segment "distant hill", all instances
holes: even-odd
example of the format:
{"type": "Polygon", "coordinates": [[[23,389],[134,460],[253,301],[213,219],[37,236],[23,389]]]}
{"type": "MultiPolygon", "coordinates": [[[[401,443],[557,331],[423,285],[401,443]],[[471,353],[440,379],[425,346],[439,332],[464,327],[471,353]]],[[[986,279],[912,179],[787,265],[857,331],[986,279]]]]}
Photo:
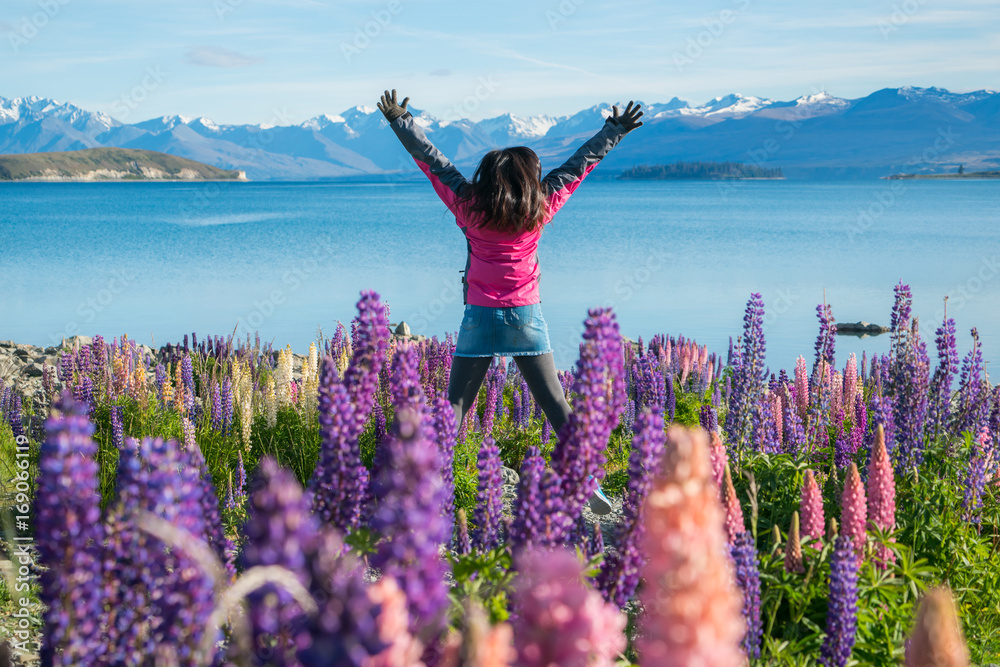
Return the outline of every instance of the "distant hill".
{"type": "Polygon", "coordinates": [[[73,180],[96,181],[139,180],[247,180],[242,171],[224,170],[188,159],[146,150],[111,148],[94,148],[74,151],[9,155],[0,155],[0,181],[37,180],[56,181],[73,180]]]}
{"type": "Polygon", "coordinates": [[[927,179],[950,180],[971,179],[975,180],[980,179],[1000,179],[1000,171],[983,171],[981,172],[971,172],[940,174],[896,174],[884,177],[884,179],[892,180],[913,179],[927,179]]]}
{"type": "MultiPolygon", "coordinates": [[[[610,177],[637,165],[656,165],[670,161],[737,162],[768,168],[780,167],[786,179],[873,179],[902,172],[928,174],[955,171],[960,164],[970,171],[1000,170],[1000,92],[989,90],[955,93],[939,88],[903,87],[882,89],[856,99],[844,99],[819,90],[787,102],[733,93],[696,104],[675,98],[666,102],[643,103],[644,126],[628,136],[604,159],[593,178],[610,177]]],[[[254,180],[291,180],[424,178],[376,108],[364,106],[302,120],[278,112],[261,124],[218,124],[208,119],[171,115],[129,124],[107,115],[41,97],[0,97],[0,154],[33,153],[108,147],[151,150],[192,159],[224,169],[243,170],[254,180]]],[[[438,118],[411,105],[415,120],[431,141],[469,177],[480,158],[494,146],[528,145],[540,156],[544,170],[555,168],[600,128],[612,105],[603,102],[564,117],[503,115],[477,121],[452,116],[438,118]]],[[[275,100],[276,107],[296,107],[295,100],[275,100]]]]}
{"type": "Polygon", "coordinates": [[[672,164],[654,165],[640,165],[623,171],[619,178],[626,180],[680,180],[703,179],[714,180],[737,179],[784,179],[781,169],[734,162],[677,162],[672,164]]]}

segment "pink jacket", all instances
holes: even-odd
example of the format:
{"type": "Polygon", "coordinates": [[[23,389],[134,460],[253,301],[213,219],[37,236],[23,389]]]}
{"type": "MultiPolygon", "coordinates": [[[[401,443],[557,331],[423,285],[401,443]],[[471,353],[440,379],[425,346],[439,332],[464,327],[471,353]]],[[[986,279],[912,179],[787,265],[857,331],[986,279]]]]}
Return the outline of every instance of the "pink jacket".
{"type": "MultiPolygon", "coordinates": [[[[465,276],[465,300],[467,304],[492,307],[509,307],[539,303],[537,246],[541,235],[541,230],[512,235],[470,225],[470,215],[460,200],[469,183],[449,160],[433,146],[409,112],[389,124],[419,167],[427,175],[440,198],[455,216],[467,239],[468,255],[465,276]]],[[[609,118],[600,131],[584,144],[562,165],[541,179],[548,198],[548,216],[543,223],[548,223],[584,179],[625,134],[624,128],[609,118]]]]}

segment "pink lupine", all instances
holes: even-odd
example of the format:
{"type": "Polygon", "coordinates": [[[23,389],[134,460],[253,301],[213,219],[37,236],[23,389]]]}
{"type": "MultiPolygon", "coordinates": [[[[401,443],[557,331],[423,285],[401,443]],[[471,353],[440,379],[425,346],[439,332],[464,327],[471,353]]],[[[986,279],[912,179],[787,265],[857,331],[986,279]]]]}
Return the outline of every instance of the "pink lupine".
{"type": "Polygon", "coordinates": [[[625,629],[627,617],[614,605],[605,602],[601,595],[583,583],[583,565],[569,548],[559,547],[553,550],[530,549],[520,552],[517,558],[518,575],[515,580],[514,602],[518,612],[513,627],[519,667],[548,667],[552,665],[571,667],[613,667],[619,654],[626,649],[625,629]]]}
{"type": "Polygon", "coordinates": [[[741,612],[742,596],[735,583],[735,572],[728,550],[724,525],[724,512],[711,476],[707,436],[704,430],[672,426],[668,432],[662,471],[646,501],[646,531],[642,545],[649,558],[643,570],[644,585],[638,595],[646,613],[640,618],[641,629],[637,649],[642,667],[663,667],[701,665],[725,667],[742,665],[745,659],[739,646],[746,628],[741,612]]]}
{"type": "Polygon", "coordinates": [[[859,562],[863,559],[866,541],[867,505],[865,490],[858,471],[856,463],[852,463],[845,480],[844,490],[841,499],[841,511],[840,534],[851,538],[855,554],[859,562]]]}
{"type": "Polygon", "coordinates": [[[712,470],[712,478],[716,487],[720,493],[720,502],[722,499],[722,491],[724,487],[725,469],[728,464],[728,457],[726,448],[722,441],[721,436],[717,430],[711,432],[711,438],[710,455],[712,470]]]}
{"type": "MultiPolygon", "coordinates": [[[[887,452],[883,427],[880,423],[877,428],[876,441],[873,447],[869,463],[867,487],[868,518],[869,526],[885,531],[892,530],[895,525],[895,492],[894,471],[887,452]]],[[[878,543],[875,548],[875,563],[881,569],[886,569],[889,563],[895,562],[895,553],[887,546],[878,543]]]]}
{"type": "Polygon", "coordinates": [[[905,667],[967,667],[969,663],[969,656],[952,596],[946,586],[929,590],[920,604],[914,629],[911,638],[906,642],[905,667]]]}
{"type": "Polygon", "coordinates": [[[823,501],[821,493],[812,470],[806,470],[800,501],[799,511],[801,519],[801,530],[804,538],[821,540],[824,536],[825,524],[823,501]]]}
{"type": "Polygon", "coordinates": [[[842,399],[843,383],[842,374],[831,369],[829,374],[830,380],[830,389],[831,393],[830,404],[830,413],[836,415],[843,407],[842,399]]]}
{"type": "Polygon", "coordinates": [[[725,522],[728,538],[730,545],[735,544],[736,538],[739,534],[746,531],[744,515],[732,481],[730,468],[727,463],[724,469],[724,481],[723,502],[726,514],[725,518],[725,522]]]}
{"type": "Polygon", "coordinates": [[[858,393],[858,379],[857,360],[856,356],[853,352],[848,359],[844,370],[842,394],[845,410],[849,410],[855,403],[855,399],[858,393]]]}
{"type": "Polygon", "coordinates": [[[423,667],[424,663],[419,660],[424,650],[421,642],[409,633],[409,620],[406,596],[392,576],[386,576],[368,588],[368,597],[376,604],[381,605],[376,621],[379,639],[390,646],[378,654],[364,659],[362,663],[365,667],[423,667]]]}
{"type": "Polygon", "coordinates": [[[795,370],[794,374],[795,378],[794,386],[796,407],[798,411],[800,419],[805,421],[807,417],[810,397],[809,388],[809,382],[806,361],[801,355],[796,360],[795,370]]]}

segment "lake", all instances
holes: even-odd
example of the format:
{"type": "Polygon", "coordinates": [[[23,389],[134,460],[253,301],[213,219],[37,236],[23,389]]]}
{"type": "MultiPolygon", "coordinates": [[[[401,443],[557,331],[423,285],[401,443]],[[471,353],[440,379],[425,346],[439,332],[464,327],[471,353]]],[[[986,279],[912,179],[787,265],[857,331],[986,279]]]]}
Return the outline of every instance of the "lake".
{"type": "MultiPolygon", "coordinates": [[[[0,338],[48,346],[74,334],[130,337],[145,344],[176,342],[193,330],[199,337],[259,331],[262,339],[304,354],[320,328],[330,337],[338,319],[348,325],[361,289],[375,289],[390,303],[392,322],[408,321],[414,333],[441,336],[458,328],[462,310],[460,275],[466,252],[463,235],[426,182],[357,183],[0,183],[0,338]]],[[[542,308],[560,369],[572,366],[588,307],[613,305],[624,336],[648,340],[654,333],[683,334],[725,355],[730,337],[741,333],[743,312],[751,292],[762,292],[766,308],[767,365],[791,370],[798,354],[811,361],[817,329],[815,306],[826,299],[838,321],[888,324],[895,283],[909,283],[931,358],[945,298],[958,327],[960,355],[971,346],[970,327],[979,327],[985,359],[994,367],[1000,359],[1000,181],[841,181],[641,182],[593,180],[585,182],[545,230],[539,250],[542,308]]],[[[837,340],[838,367],[853,352],[888,352],[888,336],[863,339],[841,336],[837,340]]]]}

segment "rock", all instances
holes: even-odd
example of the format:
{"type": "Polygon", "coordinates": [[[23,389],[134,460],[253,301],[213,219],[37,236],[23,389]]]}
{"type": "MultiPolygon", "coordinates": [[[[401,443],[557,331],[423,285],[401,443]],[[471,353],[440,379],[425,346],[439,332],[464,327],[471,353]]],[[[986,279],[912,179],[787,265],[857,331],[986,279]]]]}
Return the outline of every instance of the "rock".
{"type": "Polygon", "coordinates": [[[37,363],[32,363],[25,367],[22,373],[28,377],[43,377],[43,370],[41,365],[37,363]]]}
{"type": "Polygon", "coordinates": [[[409,325],[405,321],[401,321],[396,327],[394,333],[404,336],[411,336],[411,331],[409,325]]]}
{"type": "Polygon", "coordinates": [[[56,355],[60,352],[60,348],[53,346],[51,346],[44,349],[44,353],[47,355],[56,355]]]}
{"type": "Polygon", "coordinates": [[[72,349],[77,347],[81,347],[85,345],[91,345],[94,339],[90,336],[76,335],[70,338],[62,338],[62,347],[72,349]]]}

